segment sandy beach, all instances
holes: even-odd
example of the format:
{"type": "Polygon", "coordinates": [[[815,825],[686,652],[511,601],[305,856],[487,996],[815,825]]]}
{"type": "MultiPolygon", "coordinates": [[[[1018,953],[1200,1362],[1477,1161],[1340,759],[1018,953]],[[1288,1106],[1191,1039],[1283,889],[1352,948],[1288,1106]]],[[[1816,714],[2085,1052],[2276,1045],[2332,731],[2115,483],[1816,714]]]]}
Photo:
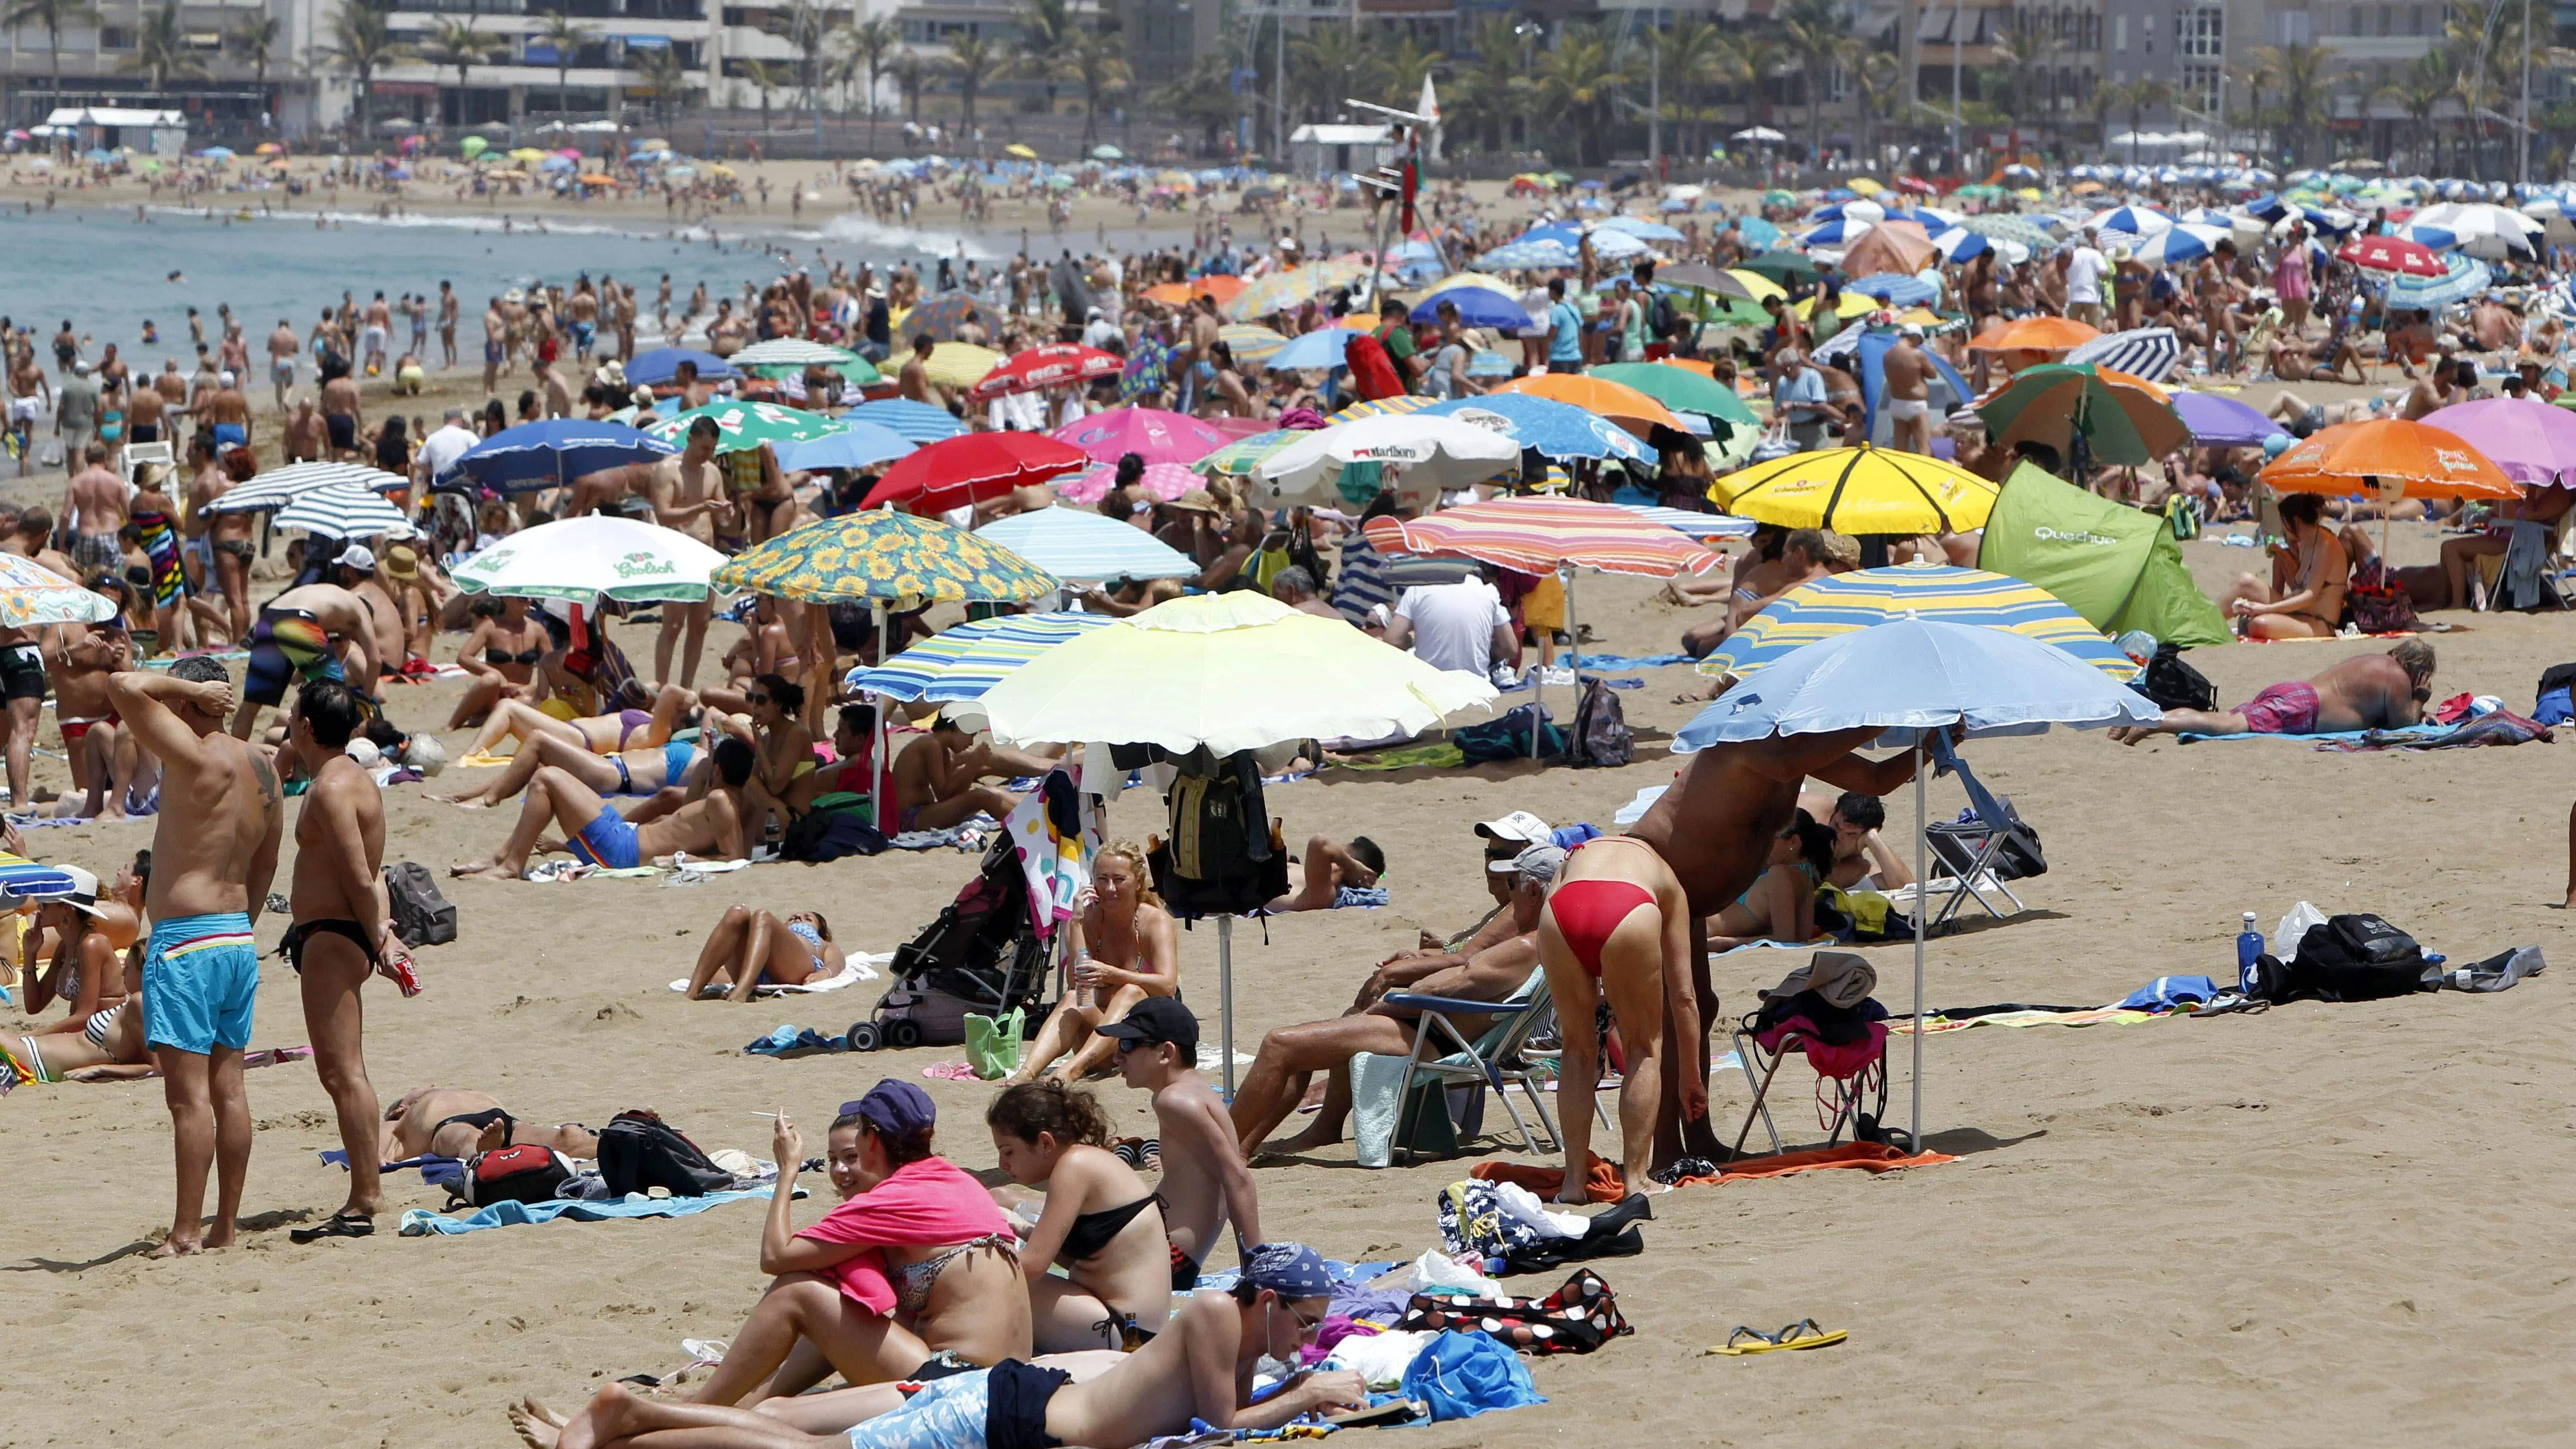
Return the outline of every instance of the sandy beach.
{"type": "MultiPolygon", "coordinates": [[[[2563,1201],[2576,1186],[2576,1091],[2562,1082],[2565,962],[2516,990],[2087,1028],[1980,1029],[1929,1039],[1923,1092],[1931,1143],[1960,1161],[1881,1177],[1835,1171],[1660,1197],[1643,1258],[1599,1264],[1637,1332],[1588,1357],[1532,1361],[1547,1406],[1409,1433],[1421,1446],[1897,1440],[1942,1445],[2311,1445],[2564,1442],[2574,1435],[2563,1366],[2576,1345],[2563,1201]],[[1829,1351],[1738,1360],[1699,1357],[1739,1323],[1768,1329],[1809,1316],[1852,1337],[1829,1351]]],[[[759,1293],[756,1204],[671,1220],[532,1226],[469,1235],[289,1245],[341,1199],[329,1105],[307,1064],[248,1075],[257,1133],[241,1247],[188,1262],[144,1261],[169,1212],[169,1127],[153,1084],[28,1086],[7,1098],[11,1209],[0,1222],[16,1371],[0,1378],[0,1444],[458,1445],[513,1443],[501,1407],[524,1392],[568,1408],[605,1378],[679,1368],[682,1338],[730,1335],[759,1293]]],[[[1978,771],[2042,832],[2053,869],[2023,889],[2032,913],[1934,941],[1928,957],[1932,1004],[2112,1002],[2157,974],[2228,972],[2240,910],[2270,923],[2296,901],[2379,912],[2460,961],[2526,942],[2563,949],[2561,743],[2506,751],[2338,756],[2278,740],[2120,748],[2091,733],[1971,745],[1978,771]]],[[[740,1047],[786,1020],[838,1031],[874,991],[739,1006],[687,1003],[668,990],[726,903],[825,910],[852,949],[892,950],[955,894],[974,857],[950,852],[755,869],[696,890],[639,881],[451,884],[463,938],[422,954],[425,996],[368,990],[368,1067],[384,1099],[429,1082],[491,1090],[524,1117],[601,1123],[624,1107],[655,1106],[705,1146],[766,1151],[765,1111],[784,1107],[813,1130],[882,1074],[912,1079],[956,1048],[772,1062],[740,1047]]],[[[1282,918],[1235,936],[1240,1049],[1269,1027],[1338,1011],[1369,963],[1429,928],[1469,923],[1483,898],[1469,822],[1515,808],[1604,824],[1635,789],[1664,782],[1687,669],[1663,668],[1623,696],[1642,748],[1626,769],[1327,775],[1270,792],[1291,837],[1367,831],[1389,851],[1393,907],[1282,918]]],[[[1432,1200],[1473,1158],[1364,1173],[1344,1148],[1257,1173],[1267,1227],[1347,1259],[1408,1258],[1438,1244],[1432,1200]]],[[[2453,614],[2435,692],[2490,691],[2526,709],[2533,679],[2567,652],[2560,618],[2453,614]]],[[[415,784],[388,792],[388,854],[440,867],[489,846],[506,817],[428,804],[415,784]]],[[[1666,650],[1683,619],[1636,581],[1587,576],[1581,602],[1606,649],[1666,650]]],[[[2227,704],[2378,642],[2223,647],[2194,654],[2227,704]]],[[[940,1143],[970,1169],[990,1166],[982,1085],[923,1080],[945,1115],[940,1143]]],[[[107,871],[151,836],[141,824],[37,831],[40,852],[107,871]]],[[[1730,1017],[1803,956],[1769,950],[1716,963],[1730,1017]]],[[[293,974],[266,966],[255,1045],[304,1041],[293,974]]],[[[1215,1029],[1214,935],[1183,936],[1184,994],[1215,1029]]],[[[1777,1116],[1793,1143],[1815,1137],[1803,1067],[1783,1074],[1777,1116]]],[[[2184,550],[2205,587],[2260,557],[2204,538],[2184,550]]],[[[415,727],[444,717],[453,684],[399,690],[393,717],[415,727]]],[[[1882,1001],[1910,1006],[1908,948],[1877,947],[1882,1001]]],[[[1750,1095],[1740,1074],[1720,1073],[1711,1097],[1730,1138],[1750,1095]]],[[[1141,1099],[1110,1081],[1096,1088],[1123,1132],[1149,1124],[1141,1099]]],[[[409,1171],[386,1179],[393,1209],[439,1206],[409,1171]]],[[[1131,793],[1114,833],[1143,836],[1159,811],[1131,793]]],[[[2431,530],[2397,526],[2399,562],[2430,559],[2431,530]]],[[[1947,781],[1930,798],[1936,818],[1962,804],[1947,781]]]]}

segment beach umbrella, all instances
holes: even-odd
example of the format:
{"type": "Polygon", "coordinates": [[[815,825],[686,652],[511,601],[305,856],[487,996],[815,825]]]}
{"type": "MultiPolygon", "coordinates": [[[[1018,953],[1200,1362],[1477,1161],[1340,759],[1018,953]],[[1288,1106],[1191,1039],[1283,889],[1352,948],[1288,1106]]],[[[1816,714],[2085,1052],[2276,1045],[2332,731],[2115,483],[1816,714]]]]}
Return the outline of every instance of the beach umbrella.
{"type": "Polygon", "coordinates": [[[1851,245],[1870,232],[1880,223],[1874,218],[1847,217],[1839,220],[1827,221],[1804,232],[1797,239],[1799,245],[1808,248],[1843,248],[1851,245]]]}
{"type": "Polygon", "coordinates": [[[1487,270],[1538,270],[1571,269],[1580,264],[1580,256],[1569,244],[1551,240],[1537,241],[1513,241],[1483,252],[1476,259],[1480,267],[1487,270]]]}
{"type": "MultiPolygon", "coordinates": [[[[1188,466],[1193,475],[1249,475],[1259,462],[1309,434],[1311,430],[1271,430],[1233,441],[1188,466]]],[[[1148,465],[1149,476],[1156,465],[1148,465]]]]}
{"type": "Polygon", "coordinates": [[[1198,419],[1161,409],[1130,407],[1094,414],[1055,430],[1049,436],[1074,447],[1093,460],[1115,464],[1124,454],[1135,453],[1149,464],[1159,462],[1189,464],[1227,444],[1228,436],[1198,419]]]}
{"type": "Polygon", "coordinates": [[[733,556],[711,575],[711,584],[722,589],[756,592],[791,601],[827,603],[844,601],[1019,602],[1050,596],[1062,586],[1058,580],[1008,550],[945,522],[886,509],[869,510],[808,522],[733,556]]]}
{"type": "Polygon", "coordinates": [[[760,363],[744,368],[749,374],[781,383],[790,395],[801,398],[805,396],[802,379],[809,368],[817,368],[837,375],[850,387],[864,388],[884,380],[875,366],[856,354],[830,349],[841,354],[838,358],[807,363],[760,363]]]}
{"type": "Polygon", "coordinates": [[[800,369],[811,366],[838,368],[861,359],[845,349],[798,338],[778,338],[749,345],[736,352],[729,360],[736,368],[791,367],[800,369]]]}
{"type": "Polygon", "coordinates": [[[1408,320],[1417,325],[1431,325],[1439,322],[1439,308],[1444,303],[1454,305],[1463,326],[1516,333],[1529,327],[1529,318],[1516,301],[1479,287],[1452,287],[1427,295],[1411,309],[1408,320]]]}
{"type": "Polygon", "coordinates": [[[2050,316],[2036,316],[2015,321],[2000,323],[1971,339],[1967,345],[1970,351],[2070,351],[2102,335],[2096,328],[2072,319],[2050,316]]]}
{"type": "Polygon", "coordinates": [[[676,379],[678,362],[686,361],[695,364],[700,380],[712,381],[737,378],[741,375],[729,361],[712,353],[689,348],[665,347],[639,352],[623,365],[623,374],[630,385],[657,386],[676,379]]]}
{"type": "Polygon", "coordinates": [[[365,487],[344,484],[305,491],[283,506],[274,519],[276,528],[297,529],[338,539],[367,538],[387,534],[407,537],[416,532],[406,516],[379,493],[365,487]]]}
{"type": "MultiPolygon", "coordinates": [[[[722,397],[703,407],[683,412],[645,428],[645,437],[668,444],[667,452],[684,446],[691,427],[701,417],[712,419],[719,429],[718,453],[749,451],[766,444],[772,446],[818,439],[838,430],[841,421],[817,413],[770,403],[722,397]]],[[[467,454],[467,458],[521,430],[513,428],[495,436],[467,454]]],[[[521,426],[548,429],[572,420],[557,420],[552,423],[521,426]]],[[[566,479],[593,468],[567,469],[566,479]]]]}
{"type": "Polygon", "coordinates": [[[1805,645],[1904,615],[2010,631],[2058,648],[2124,683],[2136,677],[2140,666],[2099,629],[2039,586],[2004,574],[1957,566],[1868,568],[1799,585],[1758,612],[1696,667],[1710,676],[1753,674],[1805,645]]]}
{"type": "Polygon", "coordinates": [[[1439,278],[1426,285],[1442,290],[1461,287],[1477,287],[1517,301],[1524,289],[1501,277],[1483,271],[1462,271],[1439,278]]]}
{"type": "MultiPolygon", "coordinates": [[[[17,903],[57,898],[78,893],[78,882],[64,869],[43,864],[4,850],[0,850],[0,905],[14,907],[17,903]]],[[[6,1080],[6,1071],[0,1071],[0,1080],[6,1080]]]]}
{"type": "Polygon", "coordinates": [[[1590,369],[1585,375],[1632,388],[1677,412],[1694,412],[1737,425],[1759,427],[1759,422],[1752,410],[1732,388],[1714,380],[1712,375],[1669,362],[1612,363],[1590,369]]]}
{"type": "MultiPolygon", "coordinates": [[[[1095,582],[1118,579],[1190,578],[1202,570],[1197,560],[1126,523],[1080,507],[1054,506],[1005,517],[975,530],[977,535],[1005,547],[1061,579],[1095,582]]],[[[1161,465],[1196,479],[1185,469],[1161,465]]]]}
{"type": "Polygon", "coordinates": [[[451,576],[464,591],[510,597],[549,598],[591,605],[603,597],[627,602],[694,601],[708,597],[711,574],[727,557],[684,532],[642,520],[606,515],[590,515],[553,521],[509,535],[456,567],[451,576]]]}
{"type": "Polygon", "coordinates": [[[1983,213],[1962,216],[1956,224],[1957,229],[1983,236],[1993,241],[2015,243],[2037,254],[2058,246],[2058,238],[2038,219],[2012,213],[1983,213]]]}
{"type": "Polygon", "coordinates": [[[60,623],[99,623],[115,617],[118,609],[112,600],[58,574],[25,556],[0,552],[0,627],[27,628],[60,623]]]}
{"type": "Polygon", "coordinates": [[[1589,374],[1549,374],[1527,376],[1502,385],[1499,392],[1530,394],[1567,404],[1614,420],[1641,436],[1658,425],[1677,431],[1688,431],[1678,417],[1662,403],[1635,387],[1589,374]]]}
{"type": "Polygon", "coordinates": [[[956,436],[965,431],[963,424],[946,410],[923,402],[897,398],[864,403],[845,412],[841,420],[863,422],[882,427],[913,443],[929,443],[956,436]]]}
{"type": "Polygon", "coordinates": [[[2441,429],[2471,443],[2507,477],[2532,486],[2576,486],[2576,415],[2532,398],[2497,398],[2458,404],[2429,413],[2421,421],[2427,426],[2441,429]]]}
{"type": "Polygon", "coordinates": [[[945,703],[980,698],[1006,676],[1066,640],[1116,622],[1112,616],[1062,611],[1002,616],[965,622],[896,654],[882,666],[855,668],[845,676],[846,688],[900,701],[945,703]]]}
{"type": "Polygon", "coordinates": [[[917,445],[887,427],[845,416],[838,423],[837,430],[807,441],[783,444],[773,449],[781,469],[810,472],[837,469],[860,470],[911,453],[917,445]]]}
{"type": "MultiPolygon", "coordinates": [[[[2328,426],[2291,447],[2263,468],[2256,479],[2276,491],[2375,497],[2385,505],[2406,498],[2512,499],[2523,489],[2484,454],[2454,431],[2392,417],[2328,426]]],[[[2387,557],[2390,509],[2383,508],[2381,555],[2387,557]]]]}
{"type": "Polygon", "coordinates": [[[867,509],[899,505],[918,513],[935,514],[1010,494],[1013,490],[1083,468],[1090,459],[1078,448],[1045,435],[1012,432],[971,433],[923,446],[904,456],[885,472],[863,503],[867,509]]]}
{"type": "Polygon", "coordinates": [[[1500,392],[1436,403],[1417,412],[1420,417],[1452,417],[1504,433],[1521,447],[1555,460],[1579,459],[1644,461],[1653,455],[1636,438],[1610,420],[1565,403],[1526,394],[1500,392]]]}
{"type": "Polygon", "coordinates": [[[1369,274],[1366,264],[1333,260],[1307,264],[1254,280],[1219,306],[1225,316],[1237,321],[1248,321],[1278,312],[1293,311],[1308,300],[1323,297],[1338,288],[1349,286],[1369,274]]]}
{"type": "Polygon", "coordinates": [[[1813,260],[1797,252],[1781,250],[1764,253],[1732,270],[1752,272],[1783,288],[1811,286],[1821,273],[1813,260]]]}
{"type": "Polygon", "coordinates": [[[1753,520],[1722,514],[1700,512],[1658,505],[1629,503],[1615,505],[1661,526],[1670,528],[1696,539],[1723,538],[1749,538],[1758,526],[1753,520]]]}
{"type": "Polygon", "coordinates": [[[1516,470],[1522,453],[1519,443],[1503,433],[1455,418],[1432,418],[1392,413],[1361,418],[1308,433],[1256,464],[1253,475],[1265,491],[1264,502],[1273,507],[1314,501],[1338,506],[1344,500],[1334,484],[1346,464],[1375,463],[1400,469],[1401,482],[1417,493],[1464,487],[1516,470]]]}
{"type": "Polygon", "coordinates": [[[568,485],[585,475],[636,462],[652,462],[681,451],[686,439],[685,421],[676,433],[649,432],[612,422],[559,418],[507,428],[468,449],[437,482],[443,483],[461,475],[487,488],[505,492],[527,492],[568,485]]]}
{"type": "Polygon", "coordinates": [[[1041,345],[1011,355],[967,391],[968,399],[980,401],[996,397],[1088,382],[1100,378],[1120,375],[1125,359],[1103,350],[1073,344],[1055,343],[1041,345]]]}
{"type": "Polygon", "coordinates": [[[1125,152],[1115,144],[1101,143],[1093,147],[1089,154],[1092,159],[1104,161],[1119,161],[1125,159],[1125,152]]]}
{"type": "Polygon", "coordinates": [[[2214,393],[2178,392],[2171,396],[2176,411],[2198,445],[2214,447],[2260,446],[2271,436],[2285,432],[2279,423],[2246,404],[2214,393]]]}
{"type": "MultiPolygon", "coordinates": [[[[1834,300],[1833,315],[1847,321],[1881,309],[1882,304],[1879,299],[1860,292],[1846,290],[1839,293],[1834,300]]],[[[1799,298],[1792,310],[1801,319],[1813,319],[1821,299],[1811,294],[1799,298]]]]}
{"type": "Polygon", "coordinates": [[[1757,294],[1737,273],[1698,263],[1684,263],[1656,269],[1655,282],[1749,302],[1757,300],[1757,294]]]}
{"type": "Polygon", "coordinates": [[[1360,333],[1349,329],[1333,327],[1306,333],[1287,341],[1268,360],[1266,366],[1275,371],[1323,370],[1345,366],[1344,355],[1349,342],[1360,333]]]}
{"type": "Polygon", "coordinates": [[[1406,414],[1429,407],[1435,400],[1425,396],[1408,394],[1379,399],[1365,399],[1348,404],[1327,417],[1328,425],[1345,423],[1363,418],[1406,414]]]}
{"type": "MultiPolygon", "coordinates": [[[[1148,496],[1168,503],[1189,492],[1205,489],[1205,481],[1193,467],[1172,463],[1150,463],[1145,465],[1137,480],[1148,496]]],[[[1077,476],[1058,479],[1054,486],[1058,500],[1085,506],[1096,505],[1116,484],[1117,465],[1097,462],[1077,476]]]]}
{"type": "Polygon", "coordinates": [[[2464,253],[2454,253],[2445,258],[2447,270],[2442,277],[2425,279],[2401,276],[2389,282],[2385,295],[2385,305],[2392,309],[2416,309],[2432,312],[2482,294],[2492,286],[2493,274],[2487,264],[2464,253]]]}
{"type": "Polygon", "coordinates": [[[2140,263],[2151,268],[2185,264],[2211,255],[2219,243],[2230,239],[2230,232],[2224,228],[2185,222],[2179,222],[2150,236],[2132,252],[2132,257],[2140,263]]]}
{"type": "MultiPolygon", "coordinates": [[[[1971,736],[2037,733],[2059,723],[2083,727],[2159,723],[2162,711],[2142,694],[2059,648],[2011,630],[1908,616],[1861,627],[1788,652],[1752,679],[1723,694],[1677,735],[1671,748],[1677,753],[1780,735],[1879,729],[1881,744],[1908,744],[1927,734],[1940,756],[1950,758],[1945,730],[1958,726],[1971,736]]],[[[1929,914],[1919,885],[1915,911],[1911,1149],[1921,1149],[1925,933],[1929,914]]],[[[1927,881],[1925,759],[1918,757],[1916,771],[1916,880],[1927,881]]]]}
{"type": "Polygon", "coordinates": [[[1851,245],[1841,258],[1838,266],[1846,275],[1865,276],[1886,272],[1909,276],[1922,270],[1938,254],[1924,226],[1909,217],[1887,220],[1851,245]]]}
{"type": "Polygon", "coordinates": [[[2494,261],[2514,257],[2534,259],[2545,228],[2542,221],[2518,211],[2489,203],[2443,203],[2414,213],[2400,233],[2437,251],[2455,249],[2484,260],[2494,261]]]}
{"type": "Polygon", "coordinates": [[[1727,512],[1786,528],[1825,528],[1852,535],[1911,535],[1962,532],[1983,526],[1998,493],[1998,485],[1965,470],[1924,455],[1864,446],[1807,452],[1757,464],[1717,479],[1710,494],[1727,512]]]}
{"type": "Polygon", "coordinates": [[[1938,298],[1940,290],[1936,285],[1912,274],[1882,272],[1861,277],[1844,285],[1846,297],[1853,294],[1876,299],[1894,307],[1912,307],[1928,305],[1938,298]]]}
{"type": "Polygon", "coordinates": [[[1226,274],[1210,274],[1182,282],[1163,283],[1146,289],[1140,294],[1144,299],[1171,306],[1181,306],[1198,296],[1207,296],[1221,304],[1240,293],[1247,284],[1241,277],[1226,274]]]}
{"type": "Polygon", "coordinates": [[[2076,456],[2075,439],[2081,438],[2091,460],[2119,467],[2146,464],[2183,445],[2190,434],[2162,389],[2135,377],[2089,364],[2053,363],[2029,367],[1974,404],[1996,445],[2005,448],[2026,440],[2045,443],[2070,459],[2076,456]]]}
{"type": "Polygon", "coordinates": [[[410,487],[410,478],[366,465],[330,462],[312,462],[287,465],[258,475],[246,483],[228,490],[204,510],[218,513],[260,511],[279,508],[308,492],[332,486],[347,486],[384,491],[410,487]]]}
{"type": "Polygon", "coordinates": [[[2181,346],[2170,327],[2149,327],[2102,335],[2068,352],[2063,361],[2092,365],[2162,384],[2179,365],[2181,346]]]}
{"type": "Polygon", "coordinates": [[[2138,206],[2123,206],[2094,213],[2083,225],[2089,230],[2124,233],[2142,238],[2155,235],[2177,224],[2170,214],[2152,207],[2138,206]]]}
{"type": "MultiPolygon", "coordinates": [[[[1003,355],[994,349],[961,342],[946,342],[936,345],[932,354],[923,361],[924,376],[930,384],[959,393],[973,387],[1003,361],[1003,355]]],[[[920,355],[912,351],[894,360],[891,365],[898,370],[908,361],[920,355]]]]}
{"type": "Polygon", "coordinates": [[[954,341],[965,324],[972,320],[985,329],[988,335],[994,335],[1004,319],[998,309],[970,292],[952,291],[931,298],[913,307],[893,329],[905,342],[926,332],[940,342],[954,341]]]}
{"type": "Polygon", "coordinates": [[[1255,367],[1270,366],[1273,358],[1290,341],[1285,335],[1269,328],[1251,324],[1232,323],[1220,325],[1218,339],[1225,345],[1238,364],[1255,367]]]}
{"type": "Polygon", "coordinates": [[[2335,258],[2366,270],[2429,278],[2448,276],[2448,266],[2432,249],[2421,242],[2402,237],[2382,235],[2360,235],[2352,238],[2336,251],[2335,258]]]}
{"type": "MultiPolygon", "coordinates": [[[[490,142],[488,138],[478,135],[468,135],[459,142],[460,156],[469,162],[478,158],[489,148],[490,142]]],[[[270,147],[275,143],[264,143],[259,149],[260,154],[272,154],[270,147]]]]}

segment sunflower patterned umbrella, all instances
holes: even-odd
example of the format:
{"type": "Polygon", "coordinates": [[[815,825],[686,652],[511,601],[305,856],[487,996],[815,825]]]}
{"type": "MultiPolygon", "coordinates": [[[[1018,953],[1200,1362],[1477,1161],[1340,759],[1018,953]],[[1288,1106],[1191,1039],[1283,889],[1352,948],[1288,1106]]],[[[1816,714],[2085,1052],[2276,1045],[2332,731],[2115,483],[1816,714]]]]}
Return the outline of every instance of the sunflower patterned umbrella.
{"type": "Polygon", "coordinates": [[[733,557],[712,575],[717,587],[812,603],[913,598],[937,602],[1018,602],[1042,597],[1059,589],[1061,583],[1014,552],[944,522],[885,510],[870,510],[802,525],[733,557]]]}

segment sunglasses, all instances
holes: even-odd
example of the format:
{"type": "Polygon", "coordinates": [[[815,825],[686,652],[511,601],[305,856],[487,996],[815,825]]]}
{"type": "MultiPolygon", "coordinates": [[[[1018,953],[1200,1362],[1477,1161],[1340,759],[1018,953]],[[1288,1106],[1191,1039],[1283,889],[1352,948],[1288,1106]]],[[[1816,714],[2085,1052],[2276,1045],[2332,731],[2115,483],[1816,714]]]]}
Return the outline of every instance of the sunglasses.
{"type": "Polygon", "coordinates": [[[746,702],[752,704],[766,704],[769,700],[769,696],[764,693],[750,693],[745,696],[746,702]]]}

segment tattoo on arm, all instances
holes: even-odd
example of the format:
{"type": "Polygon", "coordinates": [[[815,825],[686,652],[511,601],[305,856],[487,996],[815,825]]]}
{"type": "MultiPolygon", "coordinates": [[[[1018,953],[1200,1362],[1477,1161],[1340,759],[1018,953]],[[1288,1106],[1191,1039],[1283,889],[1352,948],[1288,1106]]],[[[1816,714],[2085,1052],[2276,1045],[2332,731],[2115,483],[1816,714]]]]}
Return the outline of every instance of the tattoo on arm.
{"type": "Polygon", "coordinates": [[[275,819],[282,805],[282,792],[276,773],[268,760],[254,751],[250,758],[262,797],[263,818],[275,819]]]}

